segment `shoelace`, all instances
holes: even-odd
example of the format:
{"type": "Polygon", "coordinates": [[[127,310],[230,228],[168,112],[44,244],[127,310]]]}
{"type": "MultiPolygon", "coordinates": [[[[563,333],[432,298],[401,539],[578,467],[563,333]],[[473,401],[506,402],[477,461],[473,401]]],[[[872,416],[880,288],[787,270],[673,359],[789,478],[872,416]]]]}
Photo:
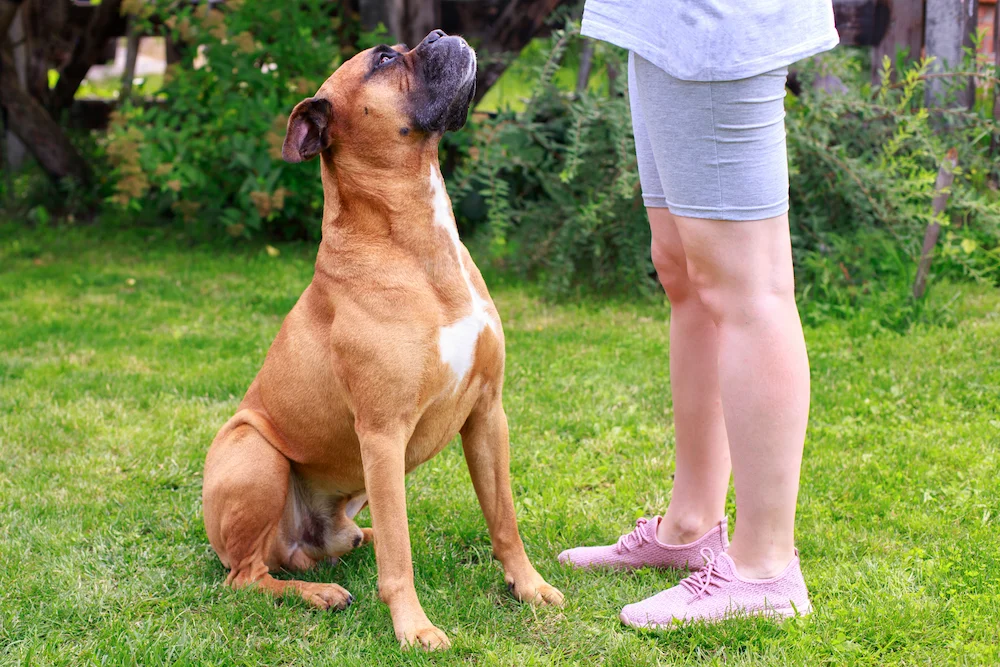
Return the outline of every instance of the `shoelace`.
{"type": "Polygon", "coordinates": [[[626,551],[630,551],[635,548],[641,546],[649,541],[643,530],[648,521],[646,518],[641,518],[636,521],[636,528],[631,532],[620,537],[616,545],[616,551],[620,554],[626,551]]]}
{"type": "Polygon", "coordinates": [[[714,585],[721,588],[720,582],[728,582],[732,580],[731,576],[720,571],[716,567],[714,550],[705,546],[700,553],[707,563],[701,570],[680,581],[679,585],[683,587],[694,595],[695,600],[701,599],[703,596],[712,594],[710,587],[714,585]]]}

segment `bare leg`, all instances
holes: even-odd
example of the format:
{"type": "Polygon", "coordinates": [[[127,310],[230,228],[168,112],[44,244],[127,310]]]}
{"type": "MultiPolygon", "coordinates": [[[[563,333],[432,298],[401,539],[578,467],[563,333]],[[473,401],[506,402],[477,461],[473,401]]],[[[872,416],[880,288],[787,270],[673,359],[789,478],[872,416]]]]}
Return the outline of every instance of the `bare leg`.
{"type": "Polygon", "coordinates": [[[674,483],[670,503],[658,528],[657,538],[665,544],[686,544],[702,536],[724,516],[726,495],[731,471],[729,448],[723,414],[718,372],[718,328],[688,277],[686,256],[672,215],[667,208],[647,208],[652,234],[652,258],[671,305],[670,330],[670,376],[676,443],[674,483]]]}
{"type": "Polygon", "coordinates": [[[810,388],[808,359],[794,296],[794,282],[787,215],[758,221],[734,222],[675,217],[687,260],[690,279],[718,328],[718,367],[723,409],[732,459],[738,517],[729,553],[742,575],[761,579],[779,574],[793,557],[795,512],[804,439],[807,424],[810,388]]]}
{"type": "Polygon", "coordinates": [[[520,600],[540,605],[551,604],[560,605],[563,601],[562,593],[545,582],[529,561],[518,531],[509,477],[509,437],[507,419],[498,397],[491,404],[474,409],[461,431],[463,448],[474,486],[488,526],[495,555],[505,569],[505,580],[512,593],[520,600]]]}

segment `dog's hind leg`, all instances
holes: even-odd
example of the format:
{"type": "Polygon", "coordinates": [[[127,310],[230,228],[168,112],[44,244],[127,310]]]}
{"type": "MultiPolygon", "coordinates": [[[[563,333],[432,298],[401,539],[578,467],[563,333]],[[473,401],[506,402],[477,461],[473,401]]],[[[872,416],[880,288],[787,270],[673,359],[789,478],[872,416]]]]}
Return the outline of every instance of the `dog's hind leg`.
{"type": "MultiPolygon", "coordinates": [[[[344,507],[344,514],[346,518],[353,521],[356,515],[368,504],[366,493],[360,493],[350,498],[344,507]]],[[[374,531],[370,528],[362,527],[362,543],[367,544],[374,541],[374,531]]]]}
{"type": "Polygon", "coordinates": [[[509,468],[509,436],[507,419],[499,397],[485,397],[472,413],[461,430],[463,448],[475,490],[488,526],[494,553],[504,567],[507,586],[517,599],[539,605],[553,604],[560,605],[563,601],[562,593],[545,582],[528,559],[518,530],[511,490],[509,468]]]}
{"type": "Polygon", "coordinates": [[[278,560],[281,552],[282,524],[289,490],[290,462],[251,424],[232,420],[217,436],[208,453],[204,475],[203,506],[206,529],[210,542],[224,565],[231,569],[225,583],[231,587],[255,586],[279,596],[291,588],[309,603],[322,609],[346,608],[354,598],[340,585],[275,579],[268,572],[287,565],[278,560]]]}

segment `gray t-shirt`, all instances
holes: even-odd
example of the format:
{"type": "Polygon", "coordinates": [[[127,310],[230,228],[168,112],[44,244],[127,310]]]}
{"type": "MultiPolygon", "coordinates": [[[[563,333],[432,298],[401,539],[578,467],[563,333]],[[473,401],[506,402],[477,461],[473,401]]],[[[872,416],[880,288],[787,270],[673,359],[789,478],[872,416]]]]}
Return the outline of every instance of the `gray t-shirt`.
{"type": "Polygon", "coordinates": [[[693,81],[721,81],[747,78],[785,66],[801,59],[832,48],[840,41],[835,27],[832,0],[586,0],[582,24],[582,33],[635,52],[675,78],[693,81]]]}

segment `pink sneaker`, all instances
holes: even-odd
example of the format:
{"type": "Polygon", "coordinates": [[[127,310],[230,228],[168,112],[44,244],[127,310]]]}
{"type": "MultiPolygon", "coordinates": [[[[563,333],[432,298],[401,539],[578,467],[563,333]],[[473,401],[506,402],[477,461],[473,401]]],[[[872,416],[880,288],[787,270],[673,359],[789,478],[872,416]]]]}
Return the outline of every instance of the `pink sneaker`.
{"type": "Polygon", "coordinates": [[[705,548],[722,553],[728,546],[727,522],[725,518],[695,542],[683,545],[669,545],[661,543],[655,536],[661,517],[650,520],[641,517],[636,523],[636,527],[631,533],[624,535],[613,545],[594,547],[579,547],[563,551],[558,557],[559,562],[583,569],[600,568],[636,569],[644,567],[697,570],[702,567],[703,558],[700,554],[705,548]]]}
{"type": "Polygon", "coordinates": [[[714,554],[711,549],[704,549],[706,564],[701,570],[683,580],[677,585],[640,602],[625,606],[620,615],[621,622],[633,627],[655,629],[667,629],[679,623],[702,621],[716,622],[731,617],[758,615],[782,618],[811,613],[811,608],[805,583],[801,573],[798,552],[783,572],[775,578],[756,580],[743,579],[738,573],[731,558],[725,553],[714,554]]]}

